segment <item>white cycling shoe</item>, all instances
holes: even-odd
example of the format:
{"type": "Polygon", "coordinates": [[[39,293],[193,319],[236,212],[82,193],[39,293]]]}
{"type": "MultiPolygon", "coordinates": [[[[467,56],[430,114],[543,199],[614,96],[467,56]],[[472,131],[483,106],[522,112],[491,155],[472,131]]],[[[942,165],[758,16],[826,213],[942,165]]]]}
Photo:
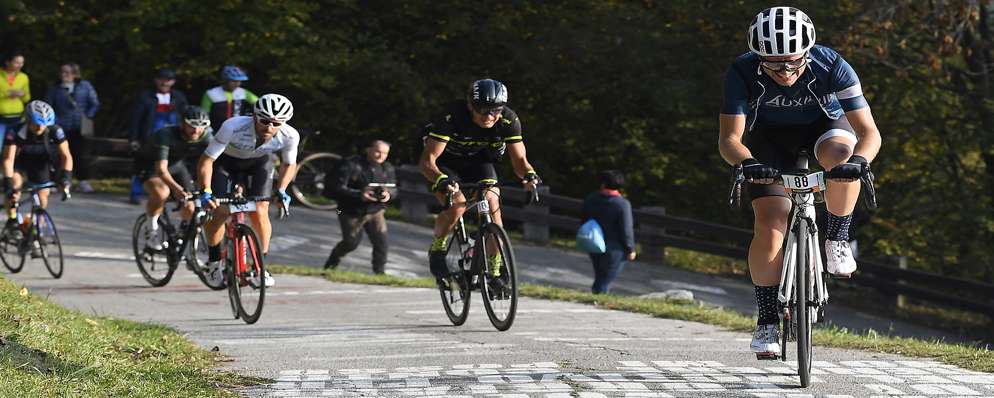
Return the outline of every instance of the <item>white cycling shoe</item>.
{"type": "Polygon", "coordinates": [[[770,324],[766,325],[757,325],[754,331],[754,336],[750,346],[752,352],[758,355],[780,355],[781,351],[780,342],[780,328],[779,324],[770,324]]]}
{"type": "Polygon", "coordinates": [[[848,277],[857,269],[857,265],[848,242],[846,241],[827,240],[825,246],[827,261],[827,269],[829,273],[839,276],[848,277]]]}
{"type": "Polygon", "coordinates": [[[207,280],[211,285],[216,286],[220,286],[224,280],[223,263],[222,259],[217,261],[209,261],[205,270],[205,275],[207,280]]]}
{"type": "Polygon", "coordinates": [[[145,247],[152,250],[158,251],[164,249],[160,238],[160,231],[151,229],[151,223],[147,222],[144,225],[144,233],[145,247]]]}
{"type": "Polygon", "coordinates": [[[264,279],[266,288],[267,287],[271,287],[275,285],[275,280],[272,276],[268,270],[265,272],[264,279]]]}

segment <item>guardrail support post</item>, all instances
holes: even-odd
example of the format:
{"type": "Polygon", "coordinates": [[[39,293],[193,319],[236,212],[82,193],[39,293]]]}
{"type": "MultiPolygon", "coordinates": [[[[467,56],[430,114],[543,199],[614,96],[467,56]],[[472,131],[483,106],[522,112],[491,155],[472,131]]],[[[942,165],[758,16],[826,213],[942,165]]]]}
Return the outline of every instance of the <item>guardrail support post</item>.
{"type": "MultiPolygon", "coordinates": [[[[641,260],[651,262],[665,263],[665,247],[642,245],[639,257],[641,260]]],[[[663,228],[650,226],[644,223],[640,223],[639,228],[640,231],[665,235],[667,229],[663,228]]],[[[665,206],[642,206],[640,210],[651,213],[666,215],[665,206]]]]}
{"type": "MultiPolygon", "coordinates": [[[[907,255],[902,255],[899,259],[898,267],[901,269],[906,270],[908,269],[908,259],[907,255]]],[[[897,297],[897,308],[904,308],[906,303],[906,296],[900,293],[897,297]]],[[[901,280],[897,280],[899,284],[905,284],[905,281],[901,280]]]]}
{"type": "MultiPolygon", "coordinates": [[[[524,224],[524,238],[528,240],[533,240],[545,243],[549,241],[549,228],[547,225],[533,224],[526,222],[524,224]]],[[[540,214],[549,214],[549,206],[543,204],[541,198],[550,192],[549,186],[538,186],[539,198],[539,204],[532,204],[524,206],[525,213],[540,214]]]]}
{"type": "MultiPolygon", "coordinates": [[[[406,221],[419,225],[425,223],[428,215],[427,204],[411,200],[405,200],[401,199],[401,206],[402,218],[406,221]]],[[[426,184],[421,182],[416,182],[400,179],[400,187],[405,190],[420,191],[426,190],[426,184]]],[[[411,165],[403,165],[398,168],[419,172],[417,166],[411,165]]]]}

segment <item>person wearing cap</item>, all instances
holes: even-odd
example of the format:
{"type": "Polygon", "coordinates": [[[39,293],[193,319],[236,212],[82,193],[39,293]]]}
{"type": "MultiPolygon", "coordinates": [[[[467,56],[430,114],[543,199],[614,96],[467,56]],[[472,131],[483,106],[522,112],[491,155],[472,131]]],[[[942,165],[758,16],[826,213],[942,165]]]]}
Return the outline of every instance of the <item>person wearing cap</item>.
{"type": "MultiPolygon", "coordinates": [[[[208,114],[198,106],[189,105],[180,111],[180,120],[178,124],[165,126],[152,135],[150,139],[138,150],[133,164],[134,174],[151,196],[146,205],[146,215],[150,222],[144,223],[145,228],[144,233],[145,247],[154,250],[162,250],[162,243],[158,230],[158,219],[169,196],[181,201],[191,196],[194,188],[190,167],[208,146],[213,138],[208,114]]],[[[182,221],[179,230],[183,231],[194,210],[194,202],[187,202],[180,210],[182,221]]]]}
{"type": "Polygon", "coordinates": [[[201,108],[207,111],[210,115],[211,125],[220,127],[224,121],[236,116],[247,116],[252,114],[252,107],[258,100],[258,96],[248,90],[241,87],[242,82],[248,80],[248,76],[237,66],[225,66],[222,70],[220,76],[222,84],[207,91],[202,97],[201,108]]]}
{"type": "MultiPolygon", "coordinates": [[[[171,69],[158,69],[154,75],[154,88],[142,92],[138,97],[134,105],[129,137],[129,143],[133,151],[137,151],[147,140],[156,131],[167,125],[176,125],[179,119],[178,112],[189,105],[183,92],[171,89],[176,81],[176,74],[171,69]]],[[[129,201],[133,204],[140,204],[140,199],[143,194],[144,189],[138,178],[133,178],[131,195],[129,201]]]]}

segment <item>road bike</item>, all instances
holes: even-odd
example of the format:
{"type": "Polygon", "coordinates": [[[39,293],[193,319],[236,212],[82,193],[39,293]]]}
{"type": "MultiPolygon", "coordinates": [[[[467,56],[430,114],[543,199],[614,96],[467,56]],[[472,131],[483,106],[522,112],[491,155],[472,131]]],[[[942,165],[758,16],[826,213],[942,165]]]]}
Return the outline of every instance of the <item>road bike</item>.
{"type": "MultiPolygon", "coordinates": [[[[786,361],[787,343],[796,341],[798,372],[802,388],[810,386],[812,356],[812,326],[823,321],[829,297],[825,280],[838,277],[828,273],[822,260],[814,206],[816,202],[815,193],[822,192],[826,189],[825,181],[832,178],[830,171],[810,172],[807,150],[800,150],[794,174],[778,174],[793,203],[789,232],[786,238],[778,298],[782,321],[780,353],[766,354],[757,354],[757,359],[786,361]]],[[[733,165],[732,187],[729,196],[729,205],[737,212],[741,206],[741,186],[745,179],[742,165],[733,165]]],[[[876,209],[875,190],[873,186],[873,175],[866,163],[860,179],[866,207],[870,210],[876,209]]]]}
{"type": "MultiPolygon", "coordinates": [[[[253,324],[260,318],[265,298],[265,266],[261,246],[256,233],[245,221],[245,212],[257,211],[256,202],[273,200],[278,198],[266,197],[241,197],[241,190],[237,185],[233,191],[237,194],[231,198],[217,198],[211,199],[219,205],[228,205],[230,210],[230,222],[226,222],[225,234],[221,242],[227,288],[234,319],[241,319],[248,324],[253,324]]],[[[276,217],[282,218],[288,215],[288,211],[285,206],[276,217]]]]}
{"type": "MultiPolygon", "coordinates": [[[[206,217],[206,212],[196,198],[200,191],[196,191],[192,196],[178,202],[172,211],[177,211],[188,202],[193,202],[195,207],[190,221],[183,227],[178,229],[170,221],[169,211],[164,208],[157,222],[159,234],[153,241],[146,243],[144,237],[145,226],[148,219],[144,212],[137,218],[133,228],[132,242],[137,265],[144,279],[153,286],[158,287],[166,285],[171,279],[181,262],[186,262],[187,268],[195,273],[204,285],[213,290],[225,289],[225,284],[211,284],[206,275],[206,267],[208,256],[206,240],[202,225],[206,217]]],[[[175,200],[169,197],[169,201],[175,200]]]]}
{"type": "MultiPolygon", "coordinates": [[[[514,253],[507,233],[502,226],[494,222],[489,200],[477,198],[465,202],[466,211],[476,206],[480,227],[472,234],[467,231],[463,217],[458,218],[456,225],[446,243],[446,263],[451,275],[440,279],[438,285],[443,306],[450,321],[457,326],[464,324],[468,317],[471,291],[480,290],[488,317],[495,328],[500,331],[507,331],[514,321],[518,299],[517,277],[514,253]]],[[[503,186],[521,186],[520,180],[511,182],[459,183],[460,189],[476,191],[480,197],[492,188],[503,186]]],[[[453,192],[447,195],[444,210],[451,209],[453,192]]],[[[538,200],[538,190],[531,190],[528,202],[538,200]]]]}
{"type": "MultiPolygon", "coordinates": [[[[13,273],[21,272],[26,260],[29,255],[32,259],[41,258],[52,276],[57,279],[62,276],[64,263],[63,254],[60,240],[54,223],[49,213],[41,205],[38,191],[57,187],[56,183],[50,182],[45,184],[18,189],[17,192],[31,194],[32,202],[31,213],[26,216],[17,211],[19,204],[17,200],[12,201],[12,205],[17,214],[20,228],[3,228],[0,234],[0,261],[13,273]]],[[[68,187],[64,187],[62,191],[64,201],[71,197],[68,187]]]]}
{"type": "MultiPolygon", "coordinates": [[[[340,155],[327,152],[307,152],[300,149],[298,158],[304,158],[298,162],[296,174],[288,187],[289,193],[299,202],[309,208],[321,210],[332,210],[337,209],[337,202],[322,196],[325,185],[325,178],[335,164],[341,159],[340,155]]],[[[308,138],[319,135],[321,131],[298,130],[302,139],[298,147],[302,149],[308,138]]],[[[278,181],[278,177],[274,177],[274,181],[278,181]]]]}

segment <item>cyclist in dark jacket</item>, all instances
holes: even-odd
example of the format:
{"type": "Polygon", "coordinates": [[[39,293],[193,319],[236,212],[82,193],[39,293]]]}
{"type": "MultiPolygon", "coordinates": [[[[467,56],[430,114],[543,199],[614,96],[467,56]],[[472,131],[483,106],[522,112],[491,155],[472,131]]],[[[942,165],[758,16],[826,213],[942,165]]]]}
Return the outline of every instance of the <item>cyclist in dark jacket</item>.
{"type": "Polygon", "coordinates": [[[393,165],[385,161],[389,153],[390,145],[382,140],[375,140],[368,146],[365,157],[357,157],[346,160],[334,171],[335,177],[332,184],[332,188],[338,201],[339,217],[343,240],[335,246],[324,266],[325,270],[337,267],[346,254],[354,250],[361,241],[363,228],[368,233],[373,247],[372,266],[375,274],[384,274],[388,251],[387,240],[387,227],[384,215],[386,204],[392,197],[394,190],[390,185],[395,186],[397,181],[393,165]]]}

